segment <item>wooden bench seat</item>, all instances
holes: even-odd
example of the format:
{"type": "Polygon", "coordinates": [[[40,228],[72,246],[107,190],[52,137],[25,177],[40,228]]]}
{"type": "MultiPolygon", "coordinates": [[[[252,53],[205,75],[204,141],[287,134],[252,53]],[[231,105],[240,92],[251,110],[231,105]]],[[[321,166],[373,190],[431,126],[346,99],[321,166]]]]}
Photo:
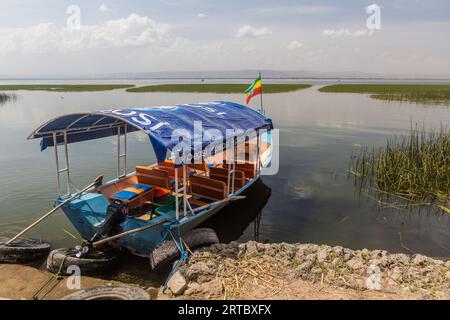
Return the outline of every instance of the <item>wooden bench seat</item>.
{"type": "MultiPolygon", "coordinates": [[[[227,168],[211,168],[209,173],[209,177],[212,179],[224,182],[226,185],[228,182],[228,177],[229,169],[227,168]]],[[[235,190],[237,190],[244,186],[246,180],[245,179],[245,174],[243,171],[237,170],[235,171],[235,175],[234,184],[235,190]]],[[[230,185],[232,182],[231,183],[232,176],[232,174],[230,177],[230,185]]]]}
{"type": "Polygon", "coordinates": [[[210,199],[216,201],[225,199],[227,196],[226,184],[223,182],[211,179],[207,177],[194,175],[190,177],[189,184],[189,190],[191,194],[199,198],[205,198],[210,199]]]}

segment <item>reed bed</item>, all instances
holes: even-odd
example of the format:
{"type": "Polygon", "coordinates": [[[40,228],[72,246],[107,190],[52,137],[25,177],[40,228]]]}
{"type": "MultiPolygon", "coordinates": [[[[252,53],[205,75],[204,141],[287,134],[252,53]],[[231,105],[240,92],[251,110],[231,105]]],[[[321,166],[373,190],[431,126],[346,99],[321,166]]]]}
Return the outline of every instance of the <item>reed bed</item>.
{"type": "Polygon", "coordinates": [[[408,136],[395,137],[388,140],[385,148],[370,150],[366,147],[361,148],[359,152],[353,155],[349,171],[355,178],[355,183],[360,190],[366,189],[375,190],[378,196],[378,201],[385,206],[432,206],[450,214],[450,130],[441,127],[440,131],[427,132],[423,129],[412,129],[408,136]]]}
{"type": "Polygon", "coordinates": [[[2,104],[12,101],[16,99],[16,96],[12,94],[10,94],[0,93],[0,104],[2,104]]]}
{"type": "Polygon", "coordinates": [[[322,92],[345,93],[357,93],[370,94],[372,98],[390,101],[397,101],[410,102],[422,104],[441,105],[450,105],[450,85],[428,85],[384,84],[337,84],[323,87],[318,90],[322,92]]]}
{"type": "MultiPolygon", "coordinates": [[[[195,93],[218,93],[222,94],[243,93],[248,88],[249,84],[165,84],[163,85],[154,85],[139,87],[135,87],[127,89],[128,92],[172,92],[195,93]]],[[[263,84],[263,92],[267,94],[274,93],[280,93],[291,92],[306,89],[312,86],[308,84],[263,84]]]]}

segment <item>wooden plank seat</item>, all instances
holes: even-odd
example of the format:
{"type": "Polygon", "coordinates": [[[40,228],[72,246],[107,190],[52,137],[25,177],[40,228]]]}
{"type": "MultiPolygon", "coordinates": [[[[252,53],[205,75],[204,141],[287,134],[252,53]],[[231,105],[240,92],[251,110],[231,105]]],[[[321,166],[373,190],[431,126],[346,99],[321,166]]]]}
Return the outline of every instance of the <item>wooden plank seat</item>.
{"type": "Polygon", "coordinates": [[[209,173],[209,169],[214,166],[213,164],[209,164],[205,162],[201,162],[203,163],[195,164],[189,164],[187,165],[189,169],[193,170],[196,175],[202,175],[207,176],[209,173]]]}
{"type": "MultiPolygon", "coordinates": [[[[245,174],[245,178],[248,179],[252,179],[256,177],[256,165],[253,163],[236,163],[235,168],[236,166],[236,170],[243,171],[245,174]]],[[[227,169],[228,168],[228,164],[224,163],[222,166],[222,167],[227,169]]]]}
{"type": "Polygon", "coordinates": [[[153,168],[142,166],[137,166],[136,171],[135,180],[137,183],[122,189],[110,196],[110,199],[115,199],[120,200],[126,204],[127,204],[130,211],[134,209],[138,208],[141,214],[144,205],[151,206],[153,202],[154,191],[160,188],[169,190],[173,190],[174,181],[170,179],[168,173],[165,171],[153,168]]]}
{"type": "Polygon", "coordinates": [[[244,172],[247,179],[252,179],[256,177],[256,165],[252,163],[236,163],[236,170],[239,170],[244,172]]]}
{"type": "Polygon", "coordinates": [[[139,184],[143,184],[155,187],[158,187],[169,190],[173,190],[174,180],[169,177],[169,173],[167,171],[149,167],[141,166],[136,166],[136,174],[137,180],[139,184]]]}
{"type": "Polygon", "coordinates": [[[189,178],[189,193],[195,197],[189,200],[189,202],[193,208],[196,207],[200,207],[216,201],[225,199],[227,196],[226,184],[221,181],[214,180],[208,177],[194,175],[189,178]]]}
{"type": "MultiPolygon", "coordinates": [[[[226,185],[228,182],[228,177],[229,169],[227,168],[215,168],[215,167],[210,169],[209,177],[212,179],[224,182],[226,185]]],[[[236,169],[235,174],[234,185],[235,189],[234,191],[239,189],[244,186],[246,180],[245,179],[245,174],[243,171],[237,170],[236,169]]],[[[230,182],[231,184],[232,175],[230,177],[230,182]]]]}
{"type": "MultiPolygon", "coordinates": [[[[179,166],[181,167],[176,168],[174,162],[171,160],[167,160],[163,162],[158,162],[157,169],[161,170],[166,171],[171,179],[175,179],[175,175],[176,169],[178,172],[178,181],[181,182],[183,181],[183,167],[179,166]]],[[[186,178],[188,179],[189,176],[195,174],[195,170],[192,169],[188,167],[186,170],[188,176],[186,178]]]]}

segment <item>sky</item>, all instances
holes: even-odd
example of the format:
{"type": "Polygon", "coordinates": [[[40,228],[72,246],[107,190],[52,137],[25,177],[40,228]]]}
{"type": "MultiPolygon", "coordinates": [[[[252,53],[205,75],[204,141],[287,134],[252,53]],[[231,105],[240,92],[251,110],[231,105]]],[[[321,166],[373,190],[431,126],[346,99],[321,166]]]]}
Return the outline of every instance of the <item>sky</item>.
{"type": "Polygon", "coordinates": [[[69,0],[0,0],[0,75],[21,76],[91,74],[168,71],[214,70],[306,70],[330,72],[354,71],[391,74],[450,74],[450,0],[408,0],[371,1],[349,0],[333,1],[269,0],[224,1],[208,0],[130,0],[126,1],[108,0],[69,0]],[[375,11],[367,12],[367,7],[375,4],[379,9],[379,16],[374,18],[375,11]]]}

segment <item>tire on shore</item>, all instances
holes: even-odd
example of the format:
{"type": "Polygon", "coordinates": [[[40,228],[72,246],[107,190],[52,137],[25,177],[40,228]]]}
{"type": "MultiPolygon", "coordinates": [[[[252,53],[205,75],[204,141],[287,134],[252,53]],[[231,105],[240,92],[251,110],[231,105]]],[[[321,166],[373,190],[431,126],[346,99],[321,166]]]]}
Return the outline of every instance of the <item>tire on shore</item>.
{"type": "Polygon", "coordinates": [[[14,241],[9,245],[4,244],[10,239],[5,237],[0,237],[0,263],[25,263],[29,262],[45,257],[49,253],[51,248],[51,244],[47,242],[41,240],[31,239],[18,239],[14,241]]]}
{"type": "Polygon", "coordinates": [[[120,286],[116,285],[114,286],[102,286],[94,287],[76,292],[64,297],[60,300],[151,300],[150,295],[144,290],[136,287],[128,286],[120,286]]]}
{"type": "Polygon", "coordinates": [[[104,274],[112,267],[118,256],[113,250],[95,250],[87,255],[80,258],[76,257],[77,251],[73,248],[62,248],[51,251],[47,259],[47,270],[55,274],[59,272],[64,275],[70,275],[74,271],[68,270],[70,266],[79,266],[82,276],[91,276],[104,274]]]}
{"type": "MultiPolygon", "coordinates": [[[[150,266],[153,271],[173,261],[179,257],[181,253],[176,245],[172,239],[170,239],[162,242],[158,247],[154,249],[149,258],[150,260],[150,266]]],[[[213,229],[207,228],[198,228],[190,231],[184,235],[182,237],[189,249],[195,249],[204,246],[206,246],[220,242],[216,233],[213,229]]]]}

